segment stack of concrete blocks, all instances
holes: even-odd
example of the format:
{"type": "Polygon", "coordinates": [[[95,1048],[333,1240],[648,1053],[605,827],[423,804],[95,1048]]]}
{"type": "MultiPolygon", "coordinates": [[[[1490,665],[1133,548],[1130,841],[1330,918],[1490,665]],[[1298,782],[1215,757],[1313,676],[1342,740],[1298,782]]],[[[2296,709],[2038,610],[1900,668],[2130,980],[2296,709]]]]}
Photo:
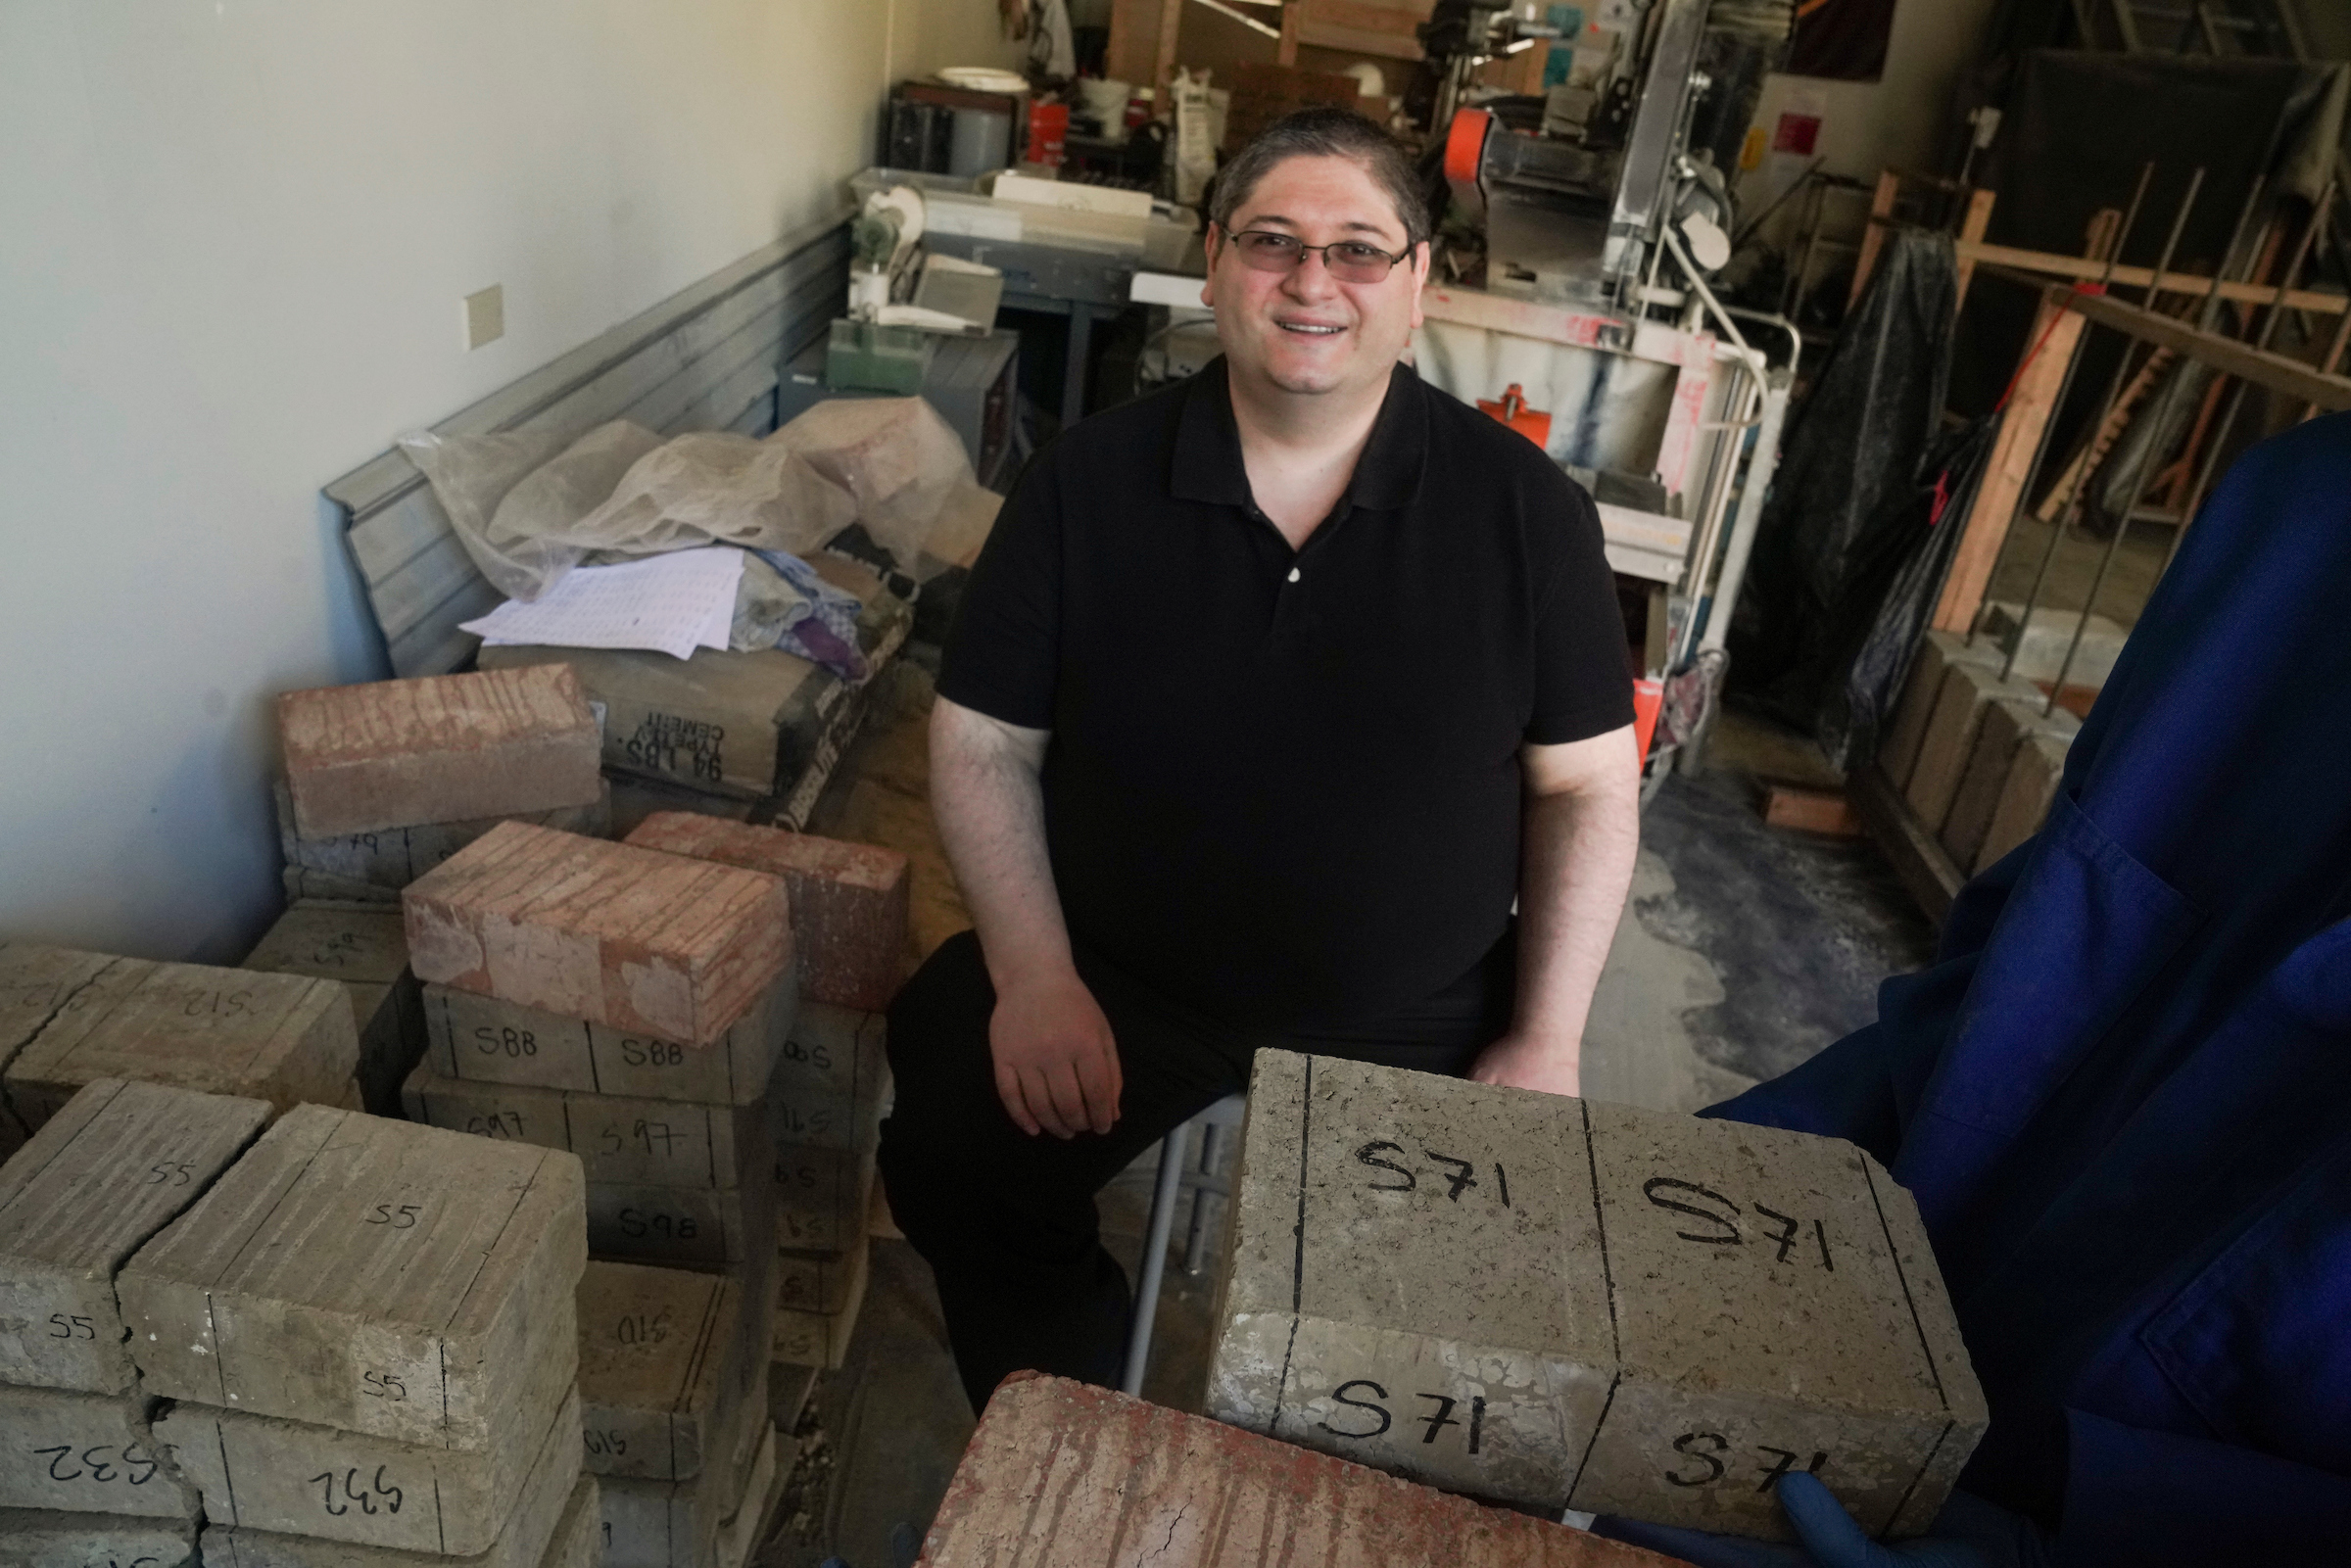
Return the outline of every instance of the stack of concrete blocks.
{"type": "Polygon", "coordinates": [[[590,1253],[602,1259],[738,1271],[755,1300],[770,1293],[777,1235],[773,1070],[797,1005],[786,890],[781,879],[511,822],[495,830],[407,888],[405,905],[412,964],[423,980],[429,1051],[404,1091],[409,1117],[454,1130],[572,1151],[584,1163],[590,1253]]]}
{"type": "Polygon", "coordinates": [[[1982,635],[1973,642],[1952,634],[1931,631],[1921,642],[1879,754],[1879,767],[1963,876],[1987,868],[2038,832],[2052,801],[2079,720],[2061,706],[2043,714],[2048,698],[2039,682],[2053,678],[2064,653],[2063,643],[2029,640],[2010,676],[2000,675],[2006,653],[1999,640],[1982,635]]]}
{"type": "Polygon", "coordinates": [[[1554,1512],[1565,1508],[1786,1540],[1772,1484],[1794,1468],[1816,1473],[1873,1538],[1914,1535],[1932,1522],[1989,1419],[1913,1200],[1865,1153],[1841,1140],[1657,1113],[1290,1053],[1261,1051],[1253,1073],[1206,1413],[1241,1427],[1446,1489],[1554,1512]]]}
{"type": "Polygon", "coordinates": [[[297,900],[242,962],[245,970],[338,980],[349,993],[359,1039],[357,1080],[361,1108],[376,1116],[398,1116],[402,1083],[420,1058],[425,1037],[420,988],[408,965],[405,933],[398,906],[366,902],[297,900]]]}
{"type": "Polygon", "coordinates": [[[1496,1508],[1116,1393],[1032,1372],[1014,1374],[996,1390],[936,1513],[921,1559],[927,1568],[1083,1568],[1149,1563],[1154,1568],[1260,1568],[1268,1563],[1442,1565],[1446,1568],[1670,1568],[1675,1560],[1517,1511],[1496,1508]]]}
{"type": "Polygon", "coordinates": [[[117,1297],[117,1273],[140,1247],[201,1197],[263,1128],[272,1113],[264,1103],[108,1079],[84,1085],[0,1170],[0,1561],[66,1564],[147,1563],[167,1568],[192,1560],[201,1516],[198,1493],[151,1429],[152,1401],[141,1387],[117,1297]]]}
{"type": "Polygon", "coordinates": [[[501,1144],[350,1112],[305,1105],[281,1117],[194,1203],[128,1259],[115,1282],[129,1353],[147,1394],[175,1402],[153,1419],[154,1440],[203,1495],[205,1562],[255,1568],[588,1568],[595,1561],[598,1504],[594,1480],[582,1475],[574,1296],[585,1260],[580,1163],[563,1152],[501,1144]]]}
{"type": "Polygon", "coordinates": [[[741,1568],[742,1552],[759,1524],[777,1468],[777,1433],[768,1418],[767,1315],[752,1308],[739,1275],[714,1275],[635,1264],[591,1261],[578,1295],[580,1388],[586,1468],[600,1480],[604,1568],[741,1568]]]}
{"type": "Polygon", "coordinates": [[[338,980],[125,958],[30,944],[0,944],[0,1158],[15,1151],[85,1086],[100,1079],[122,1079],[262,1100],[282,1112],[302,1103],[358,1104],[359,1039],[350,993],[338,980]]]}
{"type": "Polygon", "coordinates": [[[610,830],[609,791],[600,775],[599,724],[567,665],[525,668],[292,691],[279,698],[278,715],[287,772],[275,791],[287,897],[398,905],[402,888],[501,823],[512,819],[600,837],[610,830]]]}
{"type": "Polygon", "coordinates": [[[660,813],[648,818],[627,838],[631,845],[773,875],[787,882],[800,969],[798,1014],[777,1064],[772,1094],[778,1113],[779,1253],[774,1359],[793,1366],[841,1366],[866,1285],[870,1245],[867,1226],[879,1128],[888,1094],[885,1011],[907,970],[910,881],[907,858],[890,850],[686,813],[660,813]]]}

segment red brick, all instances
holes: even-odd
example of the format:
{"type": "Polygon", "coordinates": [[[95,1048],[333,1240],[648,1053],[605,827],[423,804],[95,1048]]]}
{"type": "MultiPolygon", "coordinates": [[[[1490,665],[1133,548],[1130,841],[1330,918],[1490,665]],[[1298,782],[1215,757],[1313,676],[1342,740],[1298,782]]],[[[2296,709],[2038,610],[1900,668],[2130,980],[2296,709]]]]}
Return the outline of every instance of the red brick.
{"type": "Polygon", "coordinates": [[[1344,1568],[1445,1564],[1452,1568],[1663,1568],[1673,1560],[1529,1516],[1485,1506],[1340,1460],[1101,1389],[1032,1373],[1018,1373],[997,1388],[937,1510],[920,1561],[931,1568],[969,1568],[1017,1560],[1029,1568],[1074,1568],[1150,1560],[1158,1568],[1245,1568],[1277,1561],[1344,1568]]]}
{"type": "Polygon", "coordinates": [[[910,881],[907,857],[895,851],[685,812],[660,812],[647,819],[624,840],[630,844],[782,876],[789,885],[803,997],[865,1012],[885,1012],[905,973],[910,881]]]}
{"type": "Polygon", "coordinates": [[[702,1046],[717,1040],[783,972],[793,956],[786,885],[775,877],[508,821],[408,886],[403,897],[411,967],[421,979],[594,1022],[647,1031],[662,1039],[702,1046]]]}
{"type": "Polygon", "coordinates": [[[292,691],[278,698],[278,717],[294,814],[301,835],[312,839],[594,804],[601,791],[600,731],[569,666],[557,664],[292,691]]]}

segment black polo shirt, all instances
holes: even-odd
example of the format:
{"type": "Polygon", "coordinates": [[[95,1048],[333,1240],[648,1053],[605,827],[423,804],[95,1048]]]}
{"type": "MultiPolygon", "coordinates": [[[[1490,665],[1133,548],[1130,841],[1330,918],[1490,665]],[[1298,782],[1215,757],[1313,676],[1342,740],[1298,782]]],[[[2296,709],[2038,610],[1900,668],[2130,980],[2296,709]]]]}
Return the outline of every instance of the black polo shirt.
{"type": "Polygon", "coordinates": [[[1222,358],[1185,383],[1088,419],[1042,450],[1021,477],[976,565],[946,648],[938,689],[949,700],[1016,726],[1052,731],[1042,779],[1052,869],[1072,934],[1149,986],[1236,1024],[1281,1027],[1365,1022],[1425,999],[1467,973],[1507,930],[1520,871],[1520,745],[1585,739],[1632,721],[1625,639],[1593,501],[1528,440],[1398,367],[1348,492],[1296,552],[1252,500],[1222,358]]]}

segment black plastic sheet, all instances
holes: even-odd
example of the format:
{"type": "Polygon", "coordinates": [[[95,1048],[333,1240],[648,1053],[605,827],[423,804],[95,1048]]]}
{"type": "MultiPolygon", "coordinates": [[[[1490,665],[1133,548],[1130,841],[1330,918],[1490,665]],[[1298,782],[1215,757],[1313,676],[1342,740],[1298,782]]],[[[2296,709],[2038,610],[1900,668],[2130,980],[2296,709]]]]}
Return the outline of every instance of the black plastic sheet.
{"type": "Polygon", "coordinates": [[[1793,428],[1765,511],[1730,637],[1732,694],[1798,728],[1817,730],[1834,694],[1847,735],[1858,712],[1844,689],[1847,671],[1877,625],[1883,596],[1906,577],[1900,566],[1931,542],[1932,484],[1951,459],[1950,448],[1939,442],[1957,295],[1957,265],[1952,242],[1945,235],[1902,230],[1890,234],[1869,287],[1847,322],[1793,428]]]}

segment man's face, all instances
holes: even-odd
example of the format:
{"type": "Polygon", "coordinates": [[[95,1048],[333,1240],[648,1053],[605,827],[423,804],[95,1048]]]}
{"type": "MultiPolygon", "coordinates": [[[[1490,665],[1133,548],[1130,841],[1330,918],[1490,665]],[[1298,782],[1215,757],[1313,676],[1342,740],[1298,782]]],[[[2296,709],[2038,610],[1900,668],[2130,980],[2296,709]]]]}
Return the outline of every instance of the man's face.
{"type": "MultiPolygon", "coordinates": [[[[1421,318],[1417,302],[1428,264],[1428,247],[1417,245],[1376,284],[1335,279],[1321,252],[1308,254],[1291,272],[1257,270],[1242,259],[1226,233],[1213,226],[1209,236],[1209,277],[1202,298],[1216,309],[1219,336],[1234,376],[1299,395],[1341,393],[1386,382],[1421,318]]],[[[1360,163],[1343,157],[1300,156],[1284,160],[1264,176],[1232,215],[1231,233],[1258,230],[1291,234],[1309,246],[1356,240],[1394,255],[1407,249],[1407,235],[1393,202],[1360,163]]]]}

